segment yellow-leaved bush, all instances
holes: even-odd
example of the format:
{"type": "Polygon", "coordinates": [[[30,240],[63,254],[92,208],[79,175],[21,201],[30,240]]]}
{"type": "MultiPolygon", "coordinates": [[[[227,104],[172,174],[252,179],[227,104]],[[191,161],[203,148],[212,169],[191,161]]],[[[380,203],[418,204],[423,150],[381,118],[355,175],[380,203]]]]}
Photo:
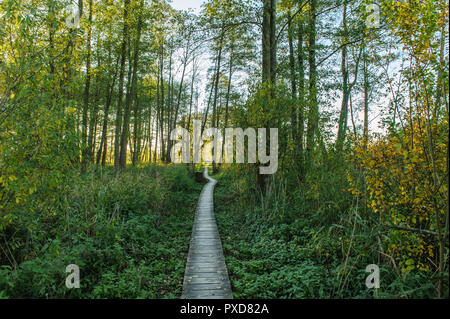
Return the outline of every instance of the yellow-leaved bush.
{"type": "Polygon", "coordinates": [[[435,270],[438,263],[439,248],[438,233],[444,231],[448,205],[447,156],[448,126],[448,118],[431,127],[433,142],[429,143],[426,119],[418,115],[409,122],[402,130],[368,142],[360,141],[355,149],[355,158],[362,174],[359,179],[349,175],[351,187],[350,191],[355,195],[365,200],[368,209],[377,216],[378,223],[387,230],[385,253],[395,259],[403,271],[410,271],[414,269],[425,271],[435,270]]]}

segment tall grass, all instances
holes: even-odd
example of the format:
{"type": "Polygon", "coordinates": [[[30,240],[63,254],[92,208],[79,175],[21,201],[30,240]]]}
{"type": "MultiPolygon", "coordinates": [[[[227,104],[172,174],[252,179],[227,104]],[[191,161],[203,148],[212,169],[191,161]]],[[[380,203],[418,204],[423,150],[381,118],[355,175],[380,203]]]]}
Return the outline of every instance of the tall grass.
{"type": "Polygon", "coordinates": [[[202,185],[196,184],[184,167],[165,167],[151,166],[146,168],[132,169],[116,177],[110,168],[76,177],[70,190],[59,195],[58,200],[51,203],[45,203],[37,197],[32,202],[41,207],[41,213],[36,215],[32,205],[24,208],[23,217],[0,234],[1,255],[0,278],[0,296],[6,298],[155,298],[175,298],[180,295],[189,240],[196,203],[202,185]],[[70,264],[78,264],[81,272],[81,289],[67,289],[65,285],[65,267],[70,264]]]}
{"type": "Polygon", "coordinates": [[[224,251],[232,285],[234,297],[239,298],[410,298],[433,297],[435,292],[433,279],[418,272],[406,274],[401,273],[387,256],[382,254],[383,249],[382,244],[385,234],[373,220],[373,214],[368,214],[360,201],[349,193],[345,167],[321,166],[308,174],[302,184],[296,183],[279,173],[272,180],[272,186],[264,196],[258,193],[253,173],[242,173],[242,168],[227,168],[219,175],[216,196],[216,209],[219,229],[223,242],[224,251]],[[376,264],[380,266],[382,287],[372,291],[366,287],[365,281],[368,274],[365,270],[368,264],[376,264]]]}

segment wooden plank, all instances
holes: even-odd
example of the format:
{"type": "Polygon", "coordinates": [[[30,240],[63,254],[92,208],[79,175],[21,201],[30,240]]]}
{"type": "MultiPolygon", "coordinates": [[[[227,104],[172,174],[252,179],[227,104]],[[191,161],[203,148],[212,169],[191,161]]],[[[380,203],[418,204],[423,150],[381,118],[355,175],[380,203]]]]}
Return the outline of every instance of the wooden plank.
{"type": "Polygon", "coordinates": [[[225,261],[223,254],[222,246],[214,214],[213,195],[214,187],[217,182],[213,179],[209,177],[207,167],[202,175],[209,181],[204,187],[200,196],[191,237],[190,246],[185,273],[182,296],[183,299],[232,299],[231,287],[225,261]]]}

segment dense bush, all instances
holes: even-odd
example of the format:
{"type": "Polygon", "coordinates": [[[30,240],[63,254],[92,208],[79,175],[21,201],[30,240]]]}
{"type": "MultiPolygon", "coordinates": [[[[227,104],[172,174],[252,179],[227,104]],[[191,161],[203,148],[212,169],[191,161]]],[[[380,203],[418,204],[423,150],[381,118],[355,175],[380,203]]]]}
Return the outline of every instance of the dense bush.
{"type": "Polygon", "coordinates": [[[241,185],[253,185],[254,181],[251,174],[241,174],[232,169],[227,169],[218,176],[219,182],[216,192],[217,218],[234,297],[241,298],[414,298],[432,297],[435,295],[436,279],[419,271],[402,272],[385,256],[379,253],[378,229],[368,216],[364,215],[365,208],[358,203],[344,190],[349,186],[345,176],[345,169],[338,170],[334,167],[332,172],[324,168],[314,171],[315,176],[308,176],[306,183],[288,191],[277,191],[277,185],[284,182],[274,179],[273,193],[265,197],[272,198],[271,202],[262,201],[260,196],[243,192],[236,192],[236,189],[246,189],[241,185]],[[367,289],[365,281],[368,274],[365,270],[368,264],[376,264],[380,265],[381,281],[381,288],[375,291],[367,289]]]}
{"type": "MultiPolygon", "coordinates": [[[[6,298],[10,297],[57,298],[64,297],[79,298],[176,298],[181,294],[181,290],[195,205],[202,186],[193,181],[183,167],[149,167],[141,169],[135,169],[114,178],[112,170],[93,172],[78,178],[69,192],[61,196],[55,205],[43,207],[46,211],[53,212],[50,216],[39,218],[35,215],[25,214],[29,218],[10,224],[1,234],[0,297],[6,298]],[[68,264],[78,264],[81,274],[81,289],[68,290],[65,285],[66,274],[65,269],[68,264]]],[[[32,210],[32,206],[20,208],[32,210]]]]}

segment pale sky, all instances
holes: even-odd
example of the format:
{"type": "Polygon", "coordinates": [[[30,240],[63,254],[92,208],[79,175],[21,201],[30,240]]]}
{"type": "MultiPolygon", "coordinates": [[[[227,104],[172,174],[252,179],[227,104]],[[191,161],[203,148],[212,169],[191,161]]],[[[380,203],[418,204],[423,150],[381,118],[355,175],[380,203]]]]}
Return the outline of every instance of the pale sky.
{"type": "Polygon", "coordinates": [[[172,7],[178,10],[188,10],[186,9],[191,8],[195,9],[195,12],[199,12],[201,4],[205,1],[203,0],[172,0],[172,7]]]}
{"type": "MultiPolygon", "coordinates": [[[[201,5],[207,0],[167,0],[171,3],[172,7],[178,10],[186,10],[190,8],[194,10],[194,13],[198,14],[200,13],[201,5]]],[[[370,128],[372,132],[380,132],[379,123],[380,125],[381,118],[379,118],[380,109],[375,100],[372,104],[372,110],[370,120],[370,128]]],[[[205,78],[207,74],[207,70],[210,65],[210,61],[206,56],[203,63],[201,63],[200,77],[205,78]]],[[[203,87],[200,91],[199,108],[201,110],[205,107],[206,99],[205,94],[205,90],[203,87]]],[[[355,111],[355,118],[357,125],[361,125],[362,121],[362,112],[355,111]]],[[[339,110],[341,101],[340,97],[335,101],[334,110],[339,110]]],[[[352,130],[352,124],[349,115],[349,129],[352,130]]],[[[383,106],[388,104],[388,100],[384,99],[386,100],[382,102],[383,106]]],[[[354,100],[355,104],[359,103],[356,96],[354,100]]],[[[337,133],[337,126],[336,131],[337,133]]]]}

